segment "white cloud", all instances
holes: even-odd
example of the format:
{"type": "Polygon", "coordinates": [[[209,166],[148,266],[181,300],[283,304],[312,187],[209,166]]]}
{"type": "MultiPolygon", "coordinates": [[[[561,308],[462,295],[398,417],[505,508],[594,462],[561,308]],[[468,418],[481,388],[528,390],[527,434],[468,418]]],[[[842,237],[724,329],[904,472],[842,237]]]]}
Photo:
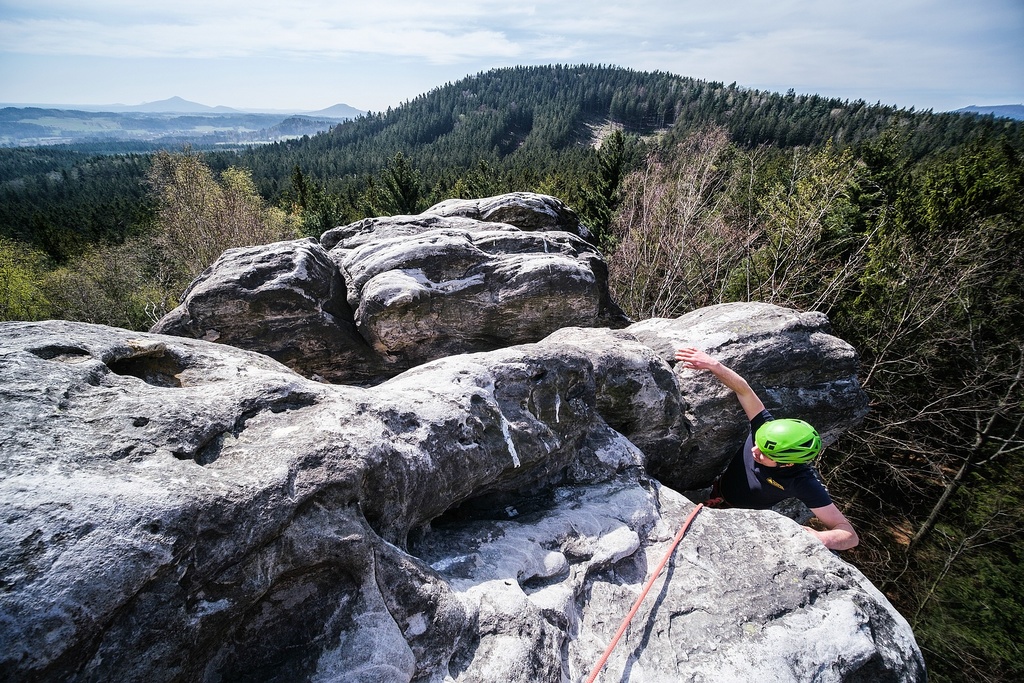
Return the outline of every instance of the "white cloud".
{"type": "Polygon", "coordinates": [[[356,54],[419,57],[438,63],[448,63],[468,58],[518,56],[523,50],[500,32],[482,29],[450,29],[402,28],[381,23],[352,27],[311,20],[273,22],[257,16],[233,18],[229,25],[214,23],[141,23],[126,27],[79,20],[32,20],[0,22],[0,44],[6,45],[6,51],[30,54],[128,58],[151,57],[208,58],[278,55],[335,58],[356,54]]]}
{"type": "Polygon", "coordinates": [[[528,60],[577,57],[614,37],[617,42],[632,33],[643,33],[646,29],[627,20],[632,10],[614,10],[610,13],[590,14],[573,3],[553,3],[551,8],[511,6],[500,2],[388,2],[348,4],[309,2],[242,2],[234,0],[206,3],[189,0],[174,3],[172,12],[163,4],[152,6],[108,0],[88,3],[66,3],[53,0],[40,0],[30,12],[0,19],[0,50],[10,53],[124,58],[180,57],[203,58],[280,55],[334,58],[358,54],[418,57],[438,64],[486,58],[523,58],[528,60]]]}
{"type": "MultiPolygon", "coordinates": [[[[15,62],[53,65],[60,59],[182,60],[182,65],[207,60],[302,60],[307,70],[329,63],[393,72],[397,65],[435,79],[435,66],[449,67],[445,79],[497,66],[559,62],[616,64],[773,89],[793,87],[802,92],[819,92],[830,88],[877,92],[880,100],[911,89],[973,93],[1020,93],[1024,83],[1024,1],[1006,0],[966,3],[961,0],[796,0],[712,2],[705,0],[639,0],[629,3],[602,4],[580,0],[540,0],[518,4],[503,1],[393,0],[327,2],[312,0],[160,0],[4,0],[0,12],[0,69],[15,62]]],[[[387,96],[390,102],[417,95],[415,91],[387,96]]]]}
{"type": "MultiPolygon", "coordinates": [[[[870,43],[873,38],[897,45],[943,40],[954,45],[995,26],[1016,22],[1017,28],[1024,28],[1024,5],[1017,0],[1001,0],[970,6],[957,0],[861,0],[857,3],[822,0],[749,0],[727,3],[660,0],[604,5],[579,0],[543,1],[522,5],[491,0],[473,2],[392,0],[345,2],[258,0],[177,0],[173,3],[117,0],[7,0],[0,22],[0,49],[9,53],[102,56],[226,56],[280,54],[333,56],[356,53],[416,56],[444,62],[497,56],[544,60],[552,47],[587,62],[592,54],[627,52],[649,46],[672,47],[674,51],[756,46],[758,36],[792,36],[785,52],[819,55],[837,43],[825,44],[818,36],[840,34],[848,45],[870,43]]],[[[755,52],[744,56],[771,63],[773,56],[755,52]]],[[[878,53],[862,51],[862,59],[878,53]]]]}

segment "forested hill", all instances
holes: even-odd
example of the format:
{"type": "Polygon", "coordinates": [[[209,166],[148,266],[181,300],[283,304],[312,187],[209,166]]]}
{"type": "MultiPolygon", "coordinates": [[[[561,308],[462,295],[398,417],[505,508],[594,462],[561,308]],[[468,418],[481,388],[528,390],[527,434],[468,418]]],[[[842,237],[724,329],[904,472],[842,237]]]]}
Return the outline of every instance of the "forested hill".
{"type": "MultiPolygon", "coordinates": [[[[234,166],[249,170],[262,198],[291,212],[299,208],[308,234],[375,213],[414,212],[440,199],[526,189],[558,195],[595,223],[607,222],[611,189],[600,176],[602,162],[594,147],[612,129],[624,130],[625,142],[609,171],[614,178],[636,166],[652,146],[670,147],[696,129],[724,126],[735,144],[749,148],[764,144],[777,149],[833,143],[840,148],[865,145],[885,131],[898,131],[901,155],[914,161],[979,140],[1006,139],[1016,150],[1024,150],[1024,122],[986,116],[907,111],[890,106],[804,95],[772,93],[661,72],[641,72],[609,66],[552,66],[501,68],[449,83],[384,112],[371,112],[322,134],[238,151],[210,153],[204,157],[215,172],[234,166]]],[[[44,149],[0,149],[0,234],[31,245],[60,264],[84,252],[91,244],[122,241],[127,235],[144,231],[151,215],[143,195],[149,156],[99,156],[87,150],[57,147],[44,149]]]]}
{"type": "Polygon", "coordinates": [[[416,168],[468,168],[480,161],[516,163],[517,158],[532,160],[591,144],[595,127],[609,123],[621,125],[625,131],[642,135],[670,131],[670,138],[681,138],[695,129],[712,125],[726,126],[735,142],[748,146],[766,144],[781,147],[818,145],[830,140],[841,146],[857,144],[896,124],[905,129],[911,154],[916,157],[995,133],[1007,133],[1021,139],[1022,123],[1001,119],[904,110],[889,106],[810,95],[780,94],[688,78],[664,72],[641,72],[609,66],[555,66],[500,68],[446,84],[388,111],[372,113],[334,128],[329,134],[258,148],[247,154],[247,164],[254,168],[258,177],[285,176],[295,164],[322,180],[379,171],[397,152],[405,154],[416,168]]]}

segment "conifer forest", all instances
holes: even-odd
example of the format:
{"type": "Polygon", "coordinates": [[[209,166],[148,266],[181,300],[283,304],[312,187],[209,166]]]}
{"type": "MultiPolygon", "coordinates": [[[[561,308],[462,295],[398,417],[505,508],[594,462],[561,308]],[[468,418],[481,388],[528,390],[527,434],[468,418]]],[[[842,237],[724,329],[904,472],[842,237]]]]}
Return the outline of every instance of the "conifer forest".
{"type": "Polygon", "coordinates": [[[860,380],[871,398],[871,412],[861,426],[824,450],[819,467],[834,498],[859,531],[862,544],[842,556],[869,576],[911,623],[934,681],[1024,681],[1024,344],[1024,122],[986,116],[907,110],[876,103],[761,91],[663,73],[591,65],[501,68],[445,84],[389,110],[368,113],[315,136],[235,149],[178,148],[143,153],[119,151],[116,144],[0,149],[0,320],[70,319],[145,331],[175,304],[184,287],[227,248],[312,235],[369,216],[417,213],[442,200],[529,191],[557,196],[578,212],[609,264],[614,297],[631,318],[669,317],[721,302],[754,300],[827,313],[835,333],[860,352],[860,380]]]}

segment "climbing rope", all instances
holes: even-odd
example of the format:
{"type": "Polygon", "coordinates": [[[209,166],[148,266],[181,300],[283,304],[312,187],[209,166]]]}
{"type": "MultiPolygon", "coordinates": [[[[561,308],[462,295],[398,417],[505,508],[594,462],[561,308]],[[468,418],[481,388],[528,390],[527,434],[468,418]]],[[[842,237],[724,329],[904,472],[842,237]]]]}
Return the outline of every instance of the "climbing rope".
{"type": "Polygon", "coordinates": [[[674,538],[673,542],[649,580],[603,654],[594,667],[585,683],[594,683],[621,637],[625,632],[635,614],[638,610],[656,580],[662,571],[693,520],[699,511],[703,508],[703,504],[697,504],[685,521],[674,538]]]}

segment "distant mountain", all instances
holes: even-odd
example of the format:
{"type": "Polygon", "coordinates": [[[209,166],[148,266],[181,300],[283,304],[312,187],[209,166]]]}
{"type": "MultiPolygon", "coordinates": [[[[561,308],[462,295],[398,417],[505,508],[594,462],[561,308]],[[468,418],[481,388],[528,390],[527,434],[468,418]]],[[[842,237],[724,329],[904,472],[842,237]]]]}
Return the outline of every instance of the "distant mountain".
{"type": "Polygon", "coordinates": [[[69,109],[0,107],[0,148],[65,144],[70,145],[100,145],[102,151],[135,151],[188,144],[202,147],[258,144],[311,135],[330,130],[342,121],[338,118],[301,116],[297,115],[240,112],[223,107],[216,108],[208,107],[196,112],[164,112],[167,107],[184,107],[189,104],[180,98],[146,105],[146,109],[115,112],[69,109]],[[138,144],[134,146],[119,144],[130,141],[138,144]]]}
{"type": "Polygon", "coordinates": [[[1009,105],[1004,105],[982,106],[973,105],[956,110],[952,113],[964,113],[980,115],[991,115],[1019,120],[1024,120],[1024,104],[1013,104],[1009,105]]]}
{"type": "Polygon", "coordinates": [[[306,111],[298,109],[274,109],[268,108],[240,109],[223,106],[211,106],[187,100],[178,96],[174,96],[166,99],[134,105],[118,104],[51,104],[29,103],[0,103],[0,108],[40,109],[89,112],[157,114],[270,114],[284,116],[299,115],[340,120],[357,118],[366,112],[342,103],[316,111],[306,111]]]}
{"type": "Polygon", "coordinates": [[[238,110],[223,106],[213,107],[186,100],[177,96],[166,99],[127,107],[123,111],[129,111],[149,113],[230,113],[235,114],[242,113],[238,110]]]}
{"type": "Polygon", "coordinates": [[[308,112],[304,112],[306,116],[335,118],[340,119],[351,119],[355,118],[367,112],[362,111],[343,103],[339,103],[327,108],[315,111],[308,112]]]}

